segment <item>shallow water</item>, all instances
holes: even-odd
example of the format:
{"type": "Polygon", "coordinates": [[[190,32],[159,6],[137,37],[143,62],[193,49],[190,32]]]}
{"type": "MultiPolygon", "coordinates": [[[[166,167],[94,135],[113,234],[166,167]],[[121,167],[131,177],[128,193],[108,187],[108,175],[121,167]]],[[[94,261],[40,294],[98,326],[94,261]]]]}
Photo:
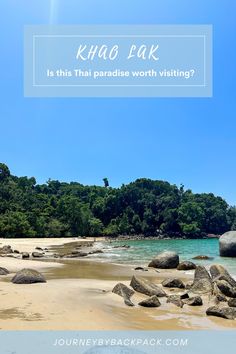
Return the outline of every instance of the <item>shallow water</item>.
{"type": "Polygon", "coordinates": [[[192,260],[192,258],[198,255],[206,255],[213,258],[209,260],[193,260],[194,263],[208,266],[212,264],[219,263],[226,267],[232,274],[236,275],[236,258],[222,257],[219,256],[219,239],[185,240],[174,240],[148,240],[126,241],[115,241],[111,243],[106,242],[102,243],[97,243],[97,248],[103,248],[104,252],[103,254],[96,254],[90,257],[98,258],[102,260],[117,263],[138,264],[147,265],[153,257],[154,257],[159,253],[167,250],[176,252],[180,255],[180,260],[192,260]],[[127,245],[131,248],[113,248],[118,245],[127,245]]]}

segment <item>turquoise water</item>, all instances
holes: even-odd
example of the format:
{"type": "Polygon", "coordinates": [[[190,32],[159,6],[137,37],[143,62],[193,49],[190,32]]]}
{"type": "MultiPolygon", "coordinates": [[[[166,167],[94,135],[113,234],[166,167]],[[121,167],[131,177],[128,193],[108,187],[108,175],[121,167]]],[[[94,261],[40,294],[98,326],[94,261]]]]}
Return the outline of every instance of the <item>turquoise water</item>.
{"type": "Polygon", "coordinates": [[[236,275],[236,258],[220,257],[219,254],[219,243],[218,239],[205,239],[201,240],[153,240],[131,241],[123,241],[108,243],[107,242],[100,245],[104,250],[104,254],[99,255],[99,259],[108,260],[114,263],[124,263],[136,265],[143,265],[147,266],[151,259],[161,252],[167,250],[176,252],[180,255],[180,260],[192,260],[193,257],[199,255],[206,255],[214,258],[211,260],[193,260],[194,263],[208,266],[212,264],[219,263],[226,267],[232,274],[236,275]],[[114,246],[121,245],[125,245],[123,244],[131,246],[128,249],[114,248],[114,246]]]}

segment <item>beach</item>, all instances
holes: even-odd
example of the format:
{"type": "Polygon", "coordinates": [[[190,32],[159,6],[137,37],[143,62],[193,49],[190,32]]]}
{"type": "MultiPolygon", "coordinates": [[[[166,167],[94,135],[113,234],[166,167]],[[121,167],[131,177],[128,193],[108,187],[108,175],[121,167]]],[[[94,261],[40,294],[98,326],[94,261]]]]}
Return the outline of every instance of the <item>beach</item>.
{"type": "MultiPolygon", "coordinates": [[[[119,281],[128,286],[133,275],[140,276],[159,284],[164,278],[177,276],[187,283],[192,278],[193,272],[180,272],[176,270],[156,270],[150,268],[146,271],[135,270],[133,265],[127,264],[115,264],[108,261],[102,262],[97,259],[68,259],[64,258],[54,259],[49,256],[56,252],[72,249],[77,246],[83,249],[83,243],[90,242],[93,250],[93,238],[84,240],[72,238],[44,239],[32,239],[0,239],[0,246],[9,245],[20,252],[34,252],[36,247],[47,249],[48,259],[20,259],[20,254],[15,254],[11,257],[0,256],[0,266],[9,270],[10,274],[0,277],[0,296],[1,300],[0,315],[0,329],[5,330],[120,330],[124,329],[145,330],[168,330],[215,329],[236,329],[236,321],[206,316],[206,308],[210,306],[210,300],[206,295],[203,299],[203,306],[186,306],[180,308],[172,304],[166,303],[166,298],[160,298],[161,306],[157,308],[145,308],[137,305],[133,307],[126,306],[122,298],[111,291],[119,281]],[[45,276],[47,282],[34,284],[13,284],[11,280],[14,274],[25,267],[37,270],[45,276]]],[[[136,292],[132,299],[135,304],[148,297],[136,292]]],[[[97,239],[95,245],[102,241],[97,239]]],[[[174,289],[173,294],[179,291],[174,289]]]]}

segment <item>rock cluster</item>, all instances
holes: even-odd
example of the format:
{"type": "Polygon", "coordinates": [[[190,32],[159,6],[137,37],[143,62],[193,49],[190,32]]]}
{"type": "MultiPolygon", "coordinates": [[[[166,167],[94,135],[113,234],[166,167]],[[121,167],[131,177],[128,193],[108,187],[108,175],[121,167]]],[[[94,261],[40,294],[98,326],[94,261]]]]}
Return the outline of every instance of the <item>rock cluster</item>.
{"type": "Polygon", "coordinates": [[[165,278],[160,284],[146,279],[142,277],[133,276],[130,283],[130,288],[123,284],[119,283],[114,287],[113,292],[123,297],[126,304],[130,306],[135,306],[135,303],[130,300],[131,296],[134,296],[136,292],[148,296],[143,300],[136,303],[140,306],[147,307],[162,307],[163,301],[169,304],[172,304],[180,308],[187,306],[201,306],[205,303],[203,310],[207,316],[216,316],[227,319],[236,319],[236,281],[223,266],[217,264],[210,267],[209,272],[204,266],[196,265],[191,262],[187,262],[178,263],[175,255],[166,252],[155,259],[150,263],[152,267],[156,266],[161,267],[165,264],[165,267],[178,267],[182,270],[191,269],[195,269],[192,283],[184,283],[180,278],[165,278]],[[207,308],[208,302],[211,306],[207,308]],[[173,291],[180,292],[173,294],[173,291]]]}

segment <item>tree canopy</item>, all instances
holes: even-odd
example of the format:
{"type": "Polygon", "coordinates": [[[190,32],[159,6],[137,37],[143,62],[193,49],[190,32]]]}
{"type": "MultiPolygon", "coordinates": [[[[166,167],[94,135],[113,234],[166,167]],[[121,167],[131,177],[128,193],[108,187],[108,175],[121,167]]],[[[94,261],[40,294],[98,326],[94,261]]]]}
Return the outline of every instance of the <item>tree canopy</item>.
{"type": "Polygon", "coordinates": [[[109,236],[128,235],[156,236],[161,234],[172,237],[201,237],[207,234],[221,234],[231,229],[236,229],[236,208],[228,205],[222,198],[209,193],[194,194],[191,190],[185,190],[183,186],[178,187],[167,182],[143,178],[129,184],[116,188],[109,187],[108,178],[103,178],[104,186],[85,186],[76,182],[67,183],[49,179],[45,184],[37,184],[35,177],[18,177],[11,175],[8,167],[0,162],[0,237],[45,237],[90,236],[105,235],[109,236]]]}

